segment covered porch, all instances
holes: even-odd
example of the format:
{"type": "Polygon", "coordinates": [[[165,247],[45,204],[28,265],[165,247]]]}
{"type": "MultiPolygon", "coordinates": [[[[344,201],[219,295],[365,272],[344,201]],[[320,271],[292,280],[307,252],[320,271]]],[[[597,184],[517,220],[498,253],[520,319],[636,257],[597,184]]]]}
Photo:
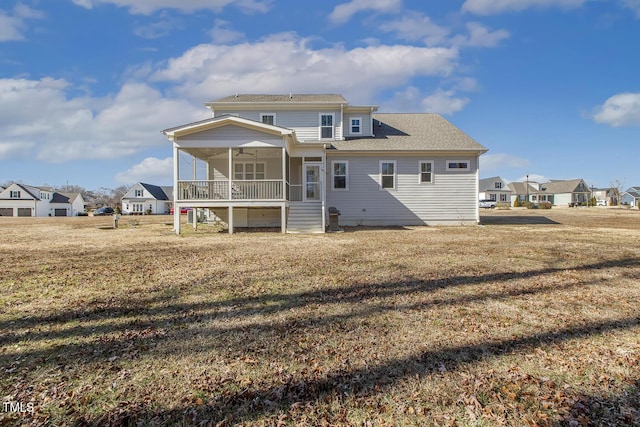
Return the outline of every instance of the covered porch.
{"type": "Polygon", "coordinates": [[[174,226],[176,233],[180,232],[180,210],[184,208],[205,208],[219,217],[218,212],[224,212],[229,231],[233,233],[235,215],[248,209],[253,213],[260,209],[267,211],[273,227],[276,222],[283,232],[287,231],[289,213],[292,209],[292,202],[317,205],[322,224],[317,227],[324,227],[324,192],[323,174],[325,157],[324,145],[315,143],[300,143],[293,132],[288,129],[232,116],[223,116],[163,131],[174,144],[174,226]],[[273,214],[277,208],[280,212],[279,218],[275,218],[273,214]]]}

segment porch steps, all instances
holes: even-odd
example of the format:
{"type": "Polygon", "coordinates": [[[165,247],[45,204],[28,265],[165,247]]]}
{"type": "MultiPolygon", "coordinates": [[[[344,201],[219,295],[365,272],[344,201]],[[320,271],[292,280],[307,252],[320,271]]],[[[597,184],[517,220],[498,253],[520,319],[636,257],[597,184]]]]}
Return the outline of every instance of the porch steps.
{"type": "Polygon", "coordinates": [[[290,203],[287,221],[287,225],[286,229],[287,233],[311,234],[314,233],[323,233],[324,231],[322,227],[322,209],[320,203],[290,203]]]}

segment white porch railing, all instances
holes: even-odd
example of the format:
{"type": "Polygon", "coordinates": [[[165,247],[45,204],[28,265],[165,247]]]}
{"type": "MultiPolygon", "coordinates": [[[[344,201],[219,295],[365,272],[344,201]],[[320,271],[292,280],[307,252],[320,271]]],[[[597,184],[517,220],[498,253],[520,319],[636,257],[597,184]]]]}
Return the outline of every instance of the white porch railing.
{"type": "Polygon", "coordinates": [[[283,180],[232,180],[230,189],[228,180],[199,180],[195,181],[178,181],[178,200],[285,200],[283,184],[283,180]]]}

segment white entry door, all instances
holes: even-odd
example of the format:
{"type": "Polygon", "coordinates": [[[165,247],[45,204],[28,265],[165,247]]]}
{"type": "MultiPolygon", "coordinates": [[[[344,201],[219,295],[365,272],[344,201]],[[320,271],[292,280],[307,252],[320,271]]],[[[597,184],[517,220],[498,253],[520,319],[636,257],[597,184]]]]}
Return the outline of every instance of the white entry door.
{"type": "Polygon", "coordinates": [[[321,164],[317,163],[304,163],[304,201],[321,201],[321,164]]]}

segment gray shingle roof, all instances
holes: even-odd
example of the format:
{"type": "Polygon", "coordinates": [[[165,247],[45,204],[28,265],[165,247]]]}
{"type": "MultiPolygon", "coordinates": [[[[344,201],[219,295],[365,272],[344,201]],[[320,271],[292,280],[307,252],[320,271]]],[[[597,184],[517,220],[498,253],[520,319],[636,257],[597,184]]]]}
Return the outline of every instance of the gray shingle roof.
{"type": "Polygon", "coordinates": [[[206,104],[213,103],[347,103],[346,99],[341,95],[337,94],[238,94],[217,99],[206,104]]]}
{"type": "Polygon", "coordinates": [[[140,185],[144,187],[156,200],[169,200],[168,195],[167,195],[162,187],[150,184],[144,183],[140,183],[140,185]]]}
{"type": "Polygon", "coordinates": [[[478,143],[440,115],[432,113],[381,113],[373,115],[374,137],[356,138],[349,138],[343,141],[332,141],[333,149],[349,151],[474,151],[487,152],[486,148],[478,143]]]}
{"type": "Polygon", "coordinates": [[[553,180],[549,182],[544,184],[547,193],[558,194],[580,192],[584,193],[586,191],[579,191],[578,186],[584,181],[581,179],[571,179],[569,180],[553,180]]]}
{"type": "Polygon", "coordinates": [[[506,184],[504,180],[503,181],[501,177],[497,176],[495,177],[487,178],[479,180],[479,191],[481,192],[492,191],[497,192],[495,191],[511,192],[512,190],[506,185],[499,189],[495,188],[495,182],[501,182],[506,184]]]}

